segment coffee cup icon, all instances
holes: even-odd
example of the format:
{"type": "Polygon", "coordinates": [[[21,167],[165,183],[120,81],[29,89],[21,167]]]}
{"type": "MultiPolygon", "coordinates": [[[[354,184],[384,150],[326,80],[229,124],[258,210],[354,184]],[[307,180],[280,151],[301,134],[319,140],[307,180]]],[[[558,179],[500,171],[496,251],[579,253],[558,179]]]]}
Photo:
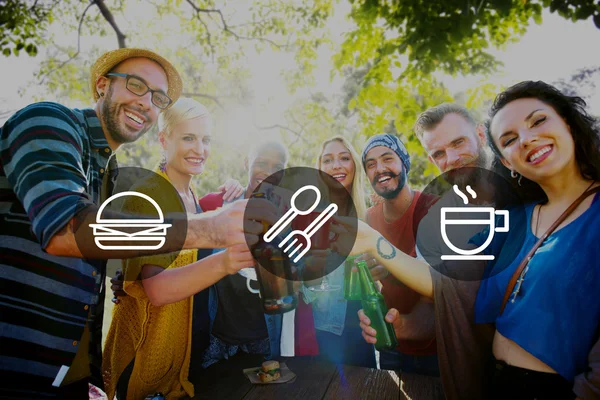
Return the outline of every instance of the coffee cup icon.
{"type": "Polygon", "coordinates": [[[509,215],[508,210],[496,210],[492,207],[441,207],[441,234],[445,244],[453,251],[458,254],[450,255],[441,255],[441,260],[494,260],[494,255],[478,254],[486,249],[492,241],[496,232],[508,232],[509,228],[509,215]],[[466,250],[457,247],[449,240],[447,232],[447,227],[453,225],[481,225],[483,230],[487,224],[489,227],[488,237],[478,248],[466,250]],[[464,219],[452,219],[448,217],[452,213],[460,213],[462,217],[466,214],[484,214],[484,218],[464,219]],[[500,227],[495,226],[496,215],[502,215],[504,218],[504,225],[500,227]]]}

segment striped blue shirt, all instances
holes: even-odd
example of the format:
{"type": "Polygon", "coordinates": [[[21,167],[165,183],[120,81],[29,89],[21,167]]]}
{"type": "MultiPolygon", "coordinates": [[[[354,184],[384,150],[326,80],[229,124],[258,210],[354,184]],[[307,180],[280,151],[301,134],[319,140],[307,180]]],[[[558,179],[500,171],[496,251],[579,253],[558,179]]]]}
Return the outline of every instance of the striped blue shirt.
{"type": "MultiPolygon", "coordinates": [[[[115,163],[95,111],[71,109],[55,103],[44,102],[30,105],[19,111],[8,120],[0,131],[0,376],[0,398],[28,397],[33,398],[52,397],[54,390],[52,386],[62,365],[69,367],[79,347],[84,326],[88,321],[91,331],[90,353],[92,364],[99,362],[102,308],[105,262],[50,255],[44,251],[52,237],[85,207],[98,203],[109,194],[105,192],[101,200],[102,184],[109,162],[115,163]]],[[[93,375],[101,370],[91,365],[93,375]]]]}

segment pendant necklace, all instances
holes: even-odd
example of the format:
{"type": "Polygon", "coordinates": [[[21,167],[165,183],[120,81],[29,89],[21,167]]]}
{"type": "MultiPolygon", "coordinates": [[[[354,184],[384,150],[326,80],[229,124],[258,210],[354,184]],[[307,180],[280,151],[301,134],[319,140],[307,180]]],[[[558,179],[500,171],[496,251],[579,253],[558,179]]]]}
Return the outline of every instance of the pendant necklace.
{"type": "MultiPolygon", "coordinates": [[[[532,257],[528,257],[526,266],[521,273],[517,282],[511,301],[513,304],[521,288],[522,283],[529,268],[528,264],[531,260],[532,257]]],[[[534,235],[536,237],[538,237],[538,232],[540,220],[540,215],[543,204],[540,204],[538,209],[536,221],[536,225],[534,235]]],[[[584,193],[588,191],[593,185],[596,182],[594,181],[585,189],[584,193]]]]}

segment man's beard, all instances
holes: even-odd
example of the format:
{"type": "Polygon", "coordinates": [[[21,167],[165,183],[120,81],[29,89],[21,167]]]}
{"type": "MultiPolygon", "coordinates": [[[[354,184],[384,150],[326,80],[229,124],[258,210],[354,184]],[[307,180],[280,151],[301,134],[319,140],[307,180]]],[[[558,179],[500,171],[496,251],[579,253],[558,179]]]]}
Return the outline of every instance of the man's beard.
{"type": "MultiPolygon", "coordinates": [[[[489,153],[484,146],[480,146],[476,155],[469,158],[465,160],[461,160],[461,164],[456,167],[451,168],[456,169],[467,167],[478,168],[482,168],[486,169],[489,168],[491,158],[489,153]]],[[[446,173],[452,169],[449,169],[445,171],[446,173]]]]}
{"type": "Polygon", "coordinates": [[[472,166],[485,169],[489,169],[491,166],[491,162],[492,158],[490,153],[484,146],[480,146],[479,148],[477,160],[474,160],[474,162],[472,166]]]}
{"type": "Polygon", "coordinates": [[[477,156],[470,159],[463,163],[460,167],[454,168],[445,172],[445,176],[449,183],[458,185],[460,187],[464,187],[469,184],[472,185],[488,177],[487,172],[491,166],[491,154],[481,145],[478,150],[477,156]]]}
{"type": "MultiPolygon", "coordinates": [[[[118,116],[118,105],[113,103],[112,99],[113,89],[112,84],[108,90],[104,101],[102,105],[101,114],[103,120],[106,128],[109,134],[114,141],[120,144],[130,143],[135,141],[145,134],[149,129],[151,125],[146,125],[136,136],[132,137],[126,134],[122,131],[126,128],[120,126],[118,116]]],[[[148,120],[147,115],[139,110],[135,111],[142,114],[147,122],[148,120]]]]}
{"type": "Polygon", "coordinates": [[[399,174],[385,173],[375,176],[371,184],[376,194],[387,200],[391,200],[397,197],[404,187],[406,183],[407,177],[406,170],[403,169],[401,173],[399,174]],[[395,189],[382,191],[377,190],[376,185],[379,179],[384,176],[388,176],[392,179],[395,179],[396,177],[400,177],[397,187],[395,189]]]}

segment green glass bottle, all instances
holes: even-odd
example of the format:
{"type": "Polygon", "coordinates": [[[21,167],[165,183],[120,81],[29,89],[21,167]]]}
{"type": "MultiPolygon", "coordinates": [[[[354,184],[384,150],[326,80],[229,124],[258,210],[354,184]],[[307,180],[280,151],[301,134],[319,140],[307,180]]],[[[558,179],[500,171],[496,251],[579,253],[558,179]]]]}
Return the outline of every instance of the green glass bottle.
{"type": "Polygon", "coordinates": [[[364,312],[371,322],[371,327],[376,330],[376,337],[377,341],[375,345],[375,349],[395,348],[398,344],[392,324],[384,320],[388,310],[382,294],[377,289],[365,261],[359,261],[357,264],[362,294],[362,307],[364,312]]]}
{"type": "Polygon", "coordinates": [[[361,292],[359,275],[358,271],[351,271],[355,265],[355,261],[358,256],[348,256],[345,261],[344,280],[344,298],[347,300],[362,300],[362,296],[361,292]]]}

